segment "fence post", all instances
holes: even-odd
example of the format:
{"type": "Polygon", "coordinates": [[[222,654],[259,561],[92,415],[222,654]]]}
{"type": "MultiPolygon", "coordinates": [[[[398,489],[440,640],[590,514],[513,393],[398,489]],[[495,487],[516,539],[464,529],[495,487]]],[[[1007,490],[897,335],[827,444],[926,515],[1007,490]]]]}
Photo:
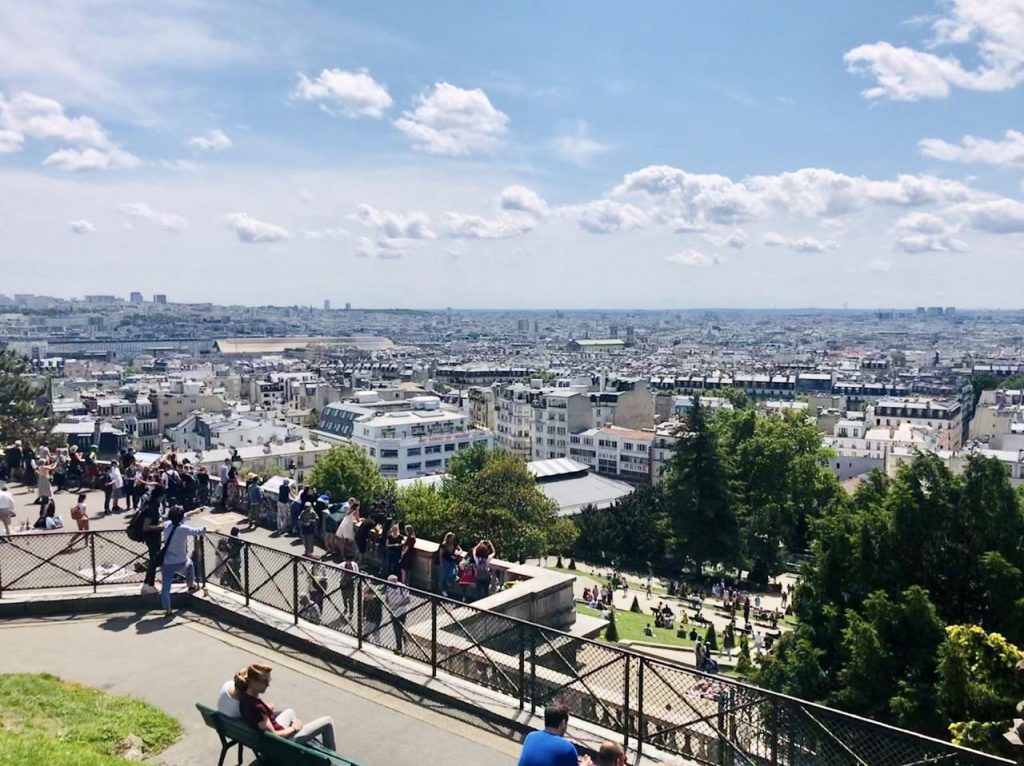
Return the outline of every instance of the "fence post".
{"type": "Polygon", "coordinates": [[[536,682],[536,646],[537,640],[535,628],[531,627],[530,632],[530,674],[531,678],[530,682],[531,688],[531,715],[535,714],[536,710],[537,693],[536,682]]]}
{"type": "Polygon", "coordinates": [[[625,657],[624,674],[624,681],[623,688],[624,692],[623,709],[623,747],[627,748],[630,734],[631,713],[630,715],[630,678],[631,656],[627,653],[625,657]]]}
{"type": "Polygon", "coordinates": [[[244,584],[245,606],[249,608],[250,602],[250,587],[249,564],[249,555],[250,543],[246,542],[245,541],[243,551],[243,574],[244,584]]]}
{"type": "Polygon", "coordinates": [[[526,630],[524,624],[520,622],[518,627],[519,641],[519,709],[523,711],[525,703],[525,674],[526,630]]]}
{"type": "Polygon", "coordinates": [[[92,578],[93,592],[96,593],[98,589],[98,580],[96,568],[95,543],[95,532],[91,532],[89,535],[90,549],[90,558],[92,578]]]}
{"type": "Polygon", "coordinates": [[[437,672],[437,639],[438,617],[438,603],[436,597],[431,597],[431,674],[432,678],[436,678],[437,672]]]}
{"type": "Polygon", "coordinates": [[[299,611],[298,604],[298,557],[293,556],[292,561],[293,590],[292,597],[293,624],[297,626],[298,622],[299,611]]]}
{"type": "Polygon", "coordinates": [[[727,748],[726,739],[727,735],[726,728],[725,700],[723,694],[719,693],[717,697],[718,710],[717,717],[718,738],[717,747],[717,763],[721,766],[726,766],[727,760],[726,752],[727,748]]]}
{"type": "Polygon", "coordinates": [[[357,647],[362,650],[363,642],[363,589],[364,585],[362,576],[357,577],[356,597],[357,601],[356,605],[357,625],[357,647]]]}
{"type": "Polygon", "coordinates": [[[208,539],[205,533],[197,540],[199,540],[196,546],[198,552],[199,566],[199,576],[202,586],[203,597],[208,599],[207,576],[207,569],[205,559],[205,552],[208,539]]]}
{"type": "Polygon", "coordinates": [[[778,700],[772,696],[771,701],[771,730],[770,753],[770,762],[771,766],[777,766],[779,762],[778,757],[779,733],[779,711],[778,700]]]}
{"type": "Polygon", "coordinates": [[[641,754],[644,742],[647,732],[646,722],[644,718],[644,669],[646,662],[644,658],[640,656],[639,661],[639,666],[637,696],[636,704],[638,709],[636,738],[637,740],[637,755],[641,754]]]}

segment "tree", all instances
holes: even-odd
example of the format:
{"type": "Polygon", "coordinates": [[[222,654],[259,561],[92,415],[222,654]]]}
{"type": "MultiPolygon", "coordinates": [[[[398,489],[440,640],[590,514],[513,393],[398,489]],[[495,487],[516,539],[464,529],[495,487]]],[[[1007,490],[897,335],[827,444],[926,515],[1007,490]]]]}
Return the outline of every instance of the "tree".
{"type": "Polygon", "coordinates": [[[304,423],[307,428],[315,429],[318,428],[320,419],[320,413],[316,408],[312,408],[305,417],[304,423]]]}
{"type": "Polygon", "coordinates": [[[375,465],[360,448],[352,445],[334,446],[318,460],[308,475],[308,483],[321,491],[329,491],[333,497],[341,499],[351,496],[359,499],[364,507],[368,507],[390,491],[391,483],[382,477],[375,465]]]}
{"type": "Polygon", "coordinates": [[[699,576],[706,562],[734,565],[740,562],[739,531],[726,457],[721,448],[718,435],[709,422],[706,410],[695,394],[687,428],[677,432],[677,442],[669,463],[665,484],[666,511],[673,525],[675,545],[682,558],[690,562],[699,576]]]}
{"type": "Polygon", "coordinates": [[[456,522],[454,508],[449,500],[434,485],[424,484],[415,484],[398,489],[395,501],[396,509],[404,522],[413,526],[418,537],[422,539],[440,542],[448,531],[455,531],[456,522]]]}
{"type": "Polygon", "coordinates": [[[42,387],[33,383],[27,375],[28,369],[28,361],[11,349],[0,351],[0,442],[5,445],[21,438],[35,446],[45,439],[50,423],[46,412],[37,404],[37,400],[43,393],[42,387]]]}
{"type": "Polygon", "coordinates": [[[536,557],[548,551],[551,539],[559,544],[572,543],[571,534],[564,525],[557,524],[557,506],[537,488],[536,481],[523,462],[507,451],[476,448],[465,451],[454,460],[440,490],[441,494],[456,511],[453,515],[453,530],[463,542],[486,538],[494,543],[501,557],[514,560],[523,557],[536,557]]]}
{"type": "Polygon", "coordinates": [[[966,746],[987,749],[995,736],[1008,728],[1014,716],[1014,706],[1022,695],[1021,682],[1015,670],[1016,664],[1024,658],[1024,652],[995,633],[987,633],[979,626],[953,625],[946,628],[947,640],[939,651],[937,693],[940,711],[949,722],[949,731],[955,743],[966,746]]]}
{"type": "Polygon", "coordinates": [[[671,539],[671,526],[665,513],[663,497],[660,487],[641,485],[634,492],[618,501],[611,507],[599,510],[589,509],[572,517],[572,522],[578,530],[578,537],[575,543],[575,556],[589,562],[607,564],[614,562],[619,567],[634,570],[646,570],[649,562],[656,569],[664,567],[671,539]]]}

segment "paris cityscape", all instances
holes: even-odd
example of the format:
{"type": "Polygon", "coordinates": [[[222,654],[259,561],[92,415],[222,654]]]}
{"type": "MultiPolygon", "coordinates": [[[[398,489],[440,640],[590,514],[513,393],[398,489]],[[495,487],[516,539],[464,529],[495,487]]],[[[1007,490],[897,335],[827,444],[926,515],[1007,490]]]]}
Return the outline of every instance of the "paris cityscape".
{"type": "Polygon", "coordinates": [[[349,765],[448,763],[454,758],[523,766],[1024,763],[1024,104],[1024,0],[913,0],[867,6],[797,3],[789,14],[769,6],[591,3],[256,3],[243,18],[230,3],[141,5],[121,0],[12,1],[0,10],[0,260],[0,659],[0,764],[248,763],[349,765]]]}

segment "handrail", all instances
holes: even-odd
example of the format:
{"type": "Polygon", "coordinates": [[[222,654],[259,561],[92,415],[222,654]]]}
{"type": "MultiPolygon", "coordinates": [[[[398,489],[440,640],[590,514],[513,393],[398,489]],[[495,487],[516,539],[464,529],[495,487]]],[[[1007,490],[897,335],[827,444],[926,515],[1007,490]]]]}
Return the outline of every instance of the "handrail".
{"type": "MultiPolygon", "coordinates": [[[[760,765],[785,766],[811,762],[838,764],[866,762],[888,766],[945,761],[968,764],[1008,764],[1012,761],[732,679],[710,674],[671,660],[656,658],[482,608],[424,590],[393,583],[365,572],[352,573],[354,587],[345,599],[341,566],[311,559],[259,543],[211,532],[194,549],[203,586],[229,560],[206,562],[208,552],[224,556],[223,542],[230,541],[238,561],[228,590],[288,613],[296,623],[299,619],[300,572],[312,578],[314,571],[336,582],[320,595],[341,617],[324,627],[382,647],[404,642],[410,658],[429,665],[434,676],[440,669],[513,696],[522,710],[528,701],[532,710],[557,696],[569,697],[574,717],[619,729],[640,750],[645,743],[710,764],[749,760],[760,765]],[[391,587],[404,587],[410,603],[402,612],[383,601],[377,626],[365,613],[364,595],[377,600],[391,587]],[[345,616],[337,602],[338,593],[355,611],[345,616]]],[[[123,531],[57,532],[20,533],[0,547],[0,599],[7,592],[63,587],[107,588],[143,580],[137,564],[148,556],[146,545],[130,541],[123,531]],[[85,538],[85,547],[68,554],[67,541],[85,538]]]]}

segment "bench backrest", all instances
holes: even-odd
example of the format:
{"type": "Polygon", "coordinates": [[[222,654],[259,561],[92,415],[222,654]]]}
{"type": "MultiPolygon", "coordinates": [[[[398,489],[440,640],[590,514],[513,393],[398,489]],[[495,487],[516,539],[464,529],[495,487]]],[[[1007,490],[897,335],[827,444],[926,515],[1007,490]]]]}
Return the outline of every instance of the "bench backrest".
{"type": "Polygon", "coordinates": [[[240,743],[256,752],[261,745],[260,732],[254,729],[239,719],[228,717],[217,711],[197,703],[196,707],[201,714],[205,723],[226,738],[240,743]]]}

